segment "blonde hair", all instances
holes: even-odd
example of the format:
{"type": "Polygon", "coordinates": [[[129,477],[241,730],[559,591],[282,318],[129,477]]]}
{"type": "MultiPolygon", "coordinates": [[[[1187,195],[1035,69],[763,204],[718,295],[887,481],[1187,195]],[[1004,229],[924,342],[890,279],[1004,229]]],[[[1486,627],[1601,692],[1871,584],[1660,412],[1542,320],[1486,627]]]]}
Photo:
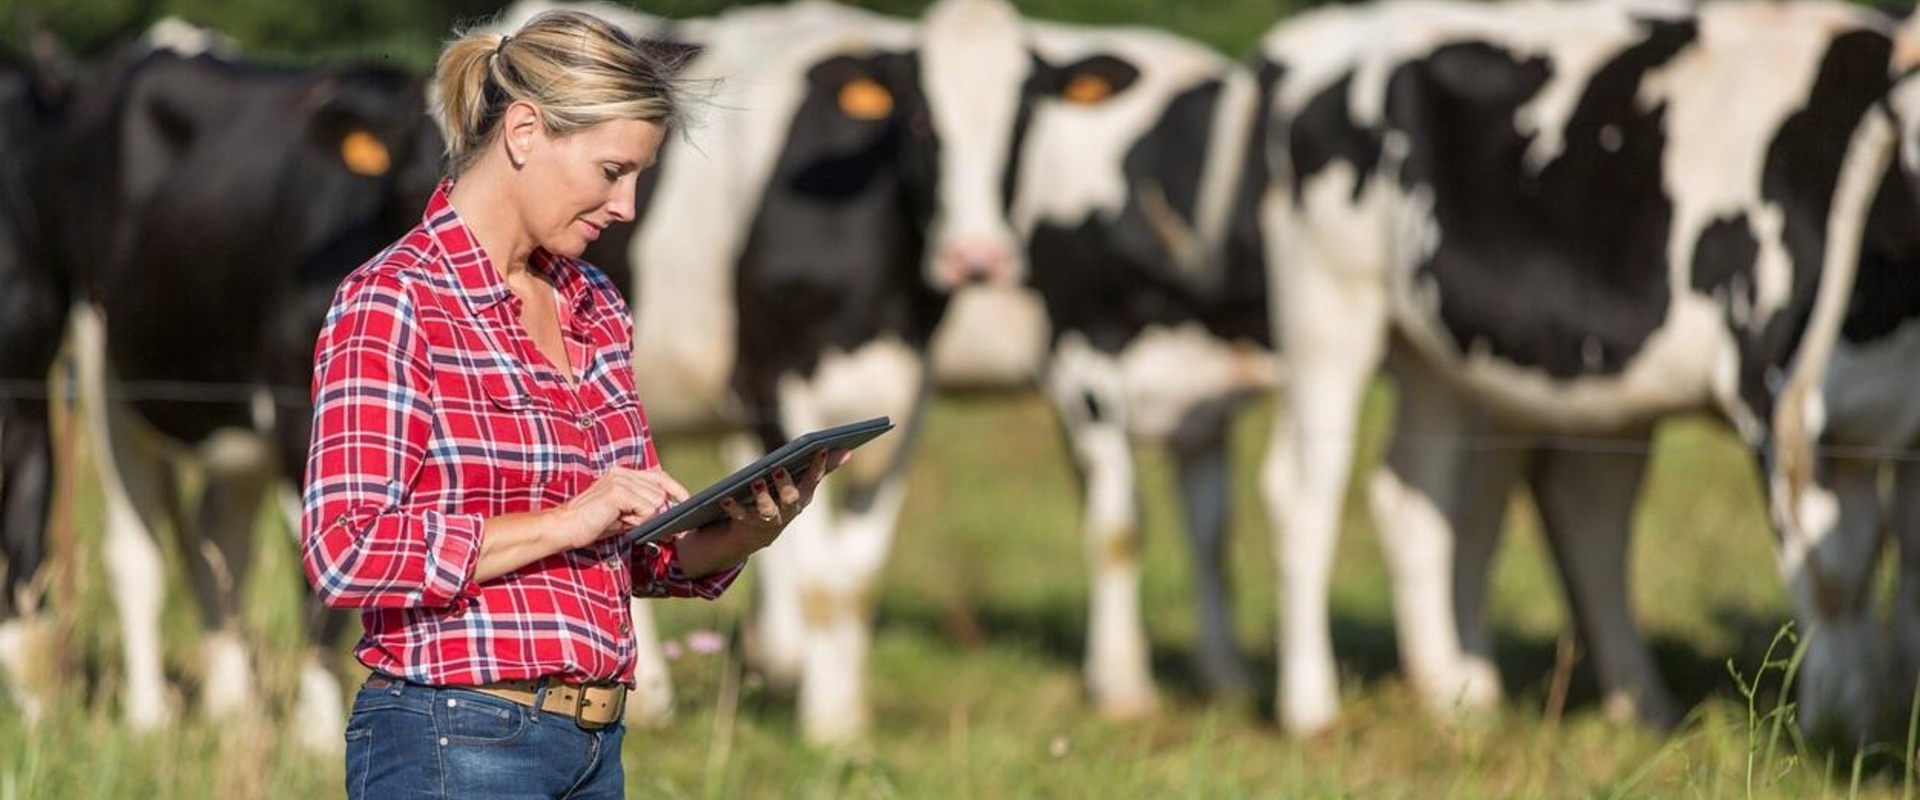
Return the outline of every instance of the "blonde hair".
{"type": "Polygon", "coordinates": [[[514,101],[526,101],[538,109],[547,132],[562,136],[611,119],[648,120],[672,129],[681,119],[681,92],[676,76],[686,57],[656,52],[622,29],[597,16],[571,9],[540,13],[510,35],[488,30],[465,31],[447,43],[437,62],[430,110],[446,141],[449,174],[456,177],[491,143],[506,108],[514,101]]]}

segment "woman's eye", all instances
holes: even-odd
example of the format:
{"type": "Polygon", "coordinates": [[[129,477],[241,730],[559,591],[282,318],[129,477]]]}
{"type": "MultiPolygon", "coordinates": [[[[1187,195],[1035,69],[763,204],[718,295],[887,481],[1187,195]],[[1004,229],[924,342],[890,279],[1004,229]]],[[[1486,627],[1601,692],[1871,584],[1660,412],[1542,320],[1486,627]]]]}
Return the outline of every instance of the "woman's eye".
{"type": "Polygon", "coordinates": [[[610,182],[617,181],[620,176],[620,172],[616,167],[607,166],[603,168],[603,176],[610,182]]]}

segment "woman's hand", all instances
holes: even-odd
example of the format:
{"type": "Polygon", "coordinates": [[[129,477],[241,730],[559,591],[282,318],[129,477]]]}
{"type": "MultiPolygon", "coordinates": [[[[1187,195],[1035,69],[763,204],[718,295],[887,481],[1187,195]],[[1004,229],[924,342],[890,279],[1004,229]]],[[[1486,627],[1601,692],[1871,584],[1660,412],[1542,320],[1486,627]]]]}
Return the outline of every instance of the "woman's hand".
{"type": "Polygon", "coordinates": [[[752,503],[743,505],[732,498],[723,498],[720,504],[729,519],[683,534],[675,543],[683,571],[693,578],[734,564],[772,543],[795,517],[810,504],[822,480],[850,458],[850,450],[836,450],[817,454],[804,475],[797,481],[783,469],[774,471],[771,484],[758,480],[752,487],[752,503]]]}
{"type": "Polygon", "coordinates": [[[662,469],[636,470],[616,466],[600,476],[589,488],[574,497],[561,507],[570,524],[563,527],[563,550],[587,546],[602,538],[627,531],[686,499],[690,493],[662,469]]]}

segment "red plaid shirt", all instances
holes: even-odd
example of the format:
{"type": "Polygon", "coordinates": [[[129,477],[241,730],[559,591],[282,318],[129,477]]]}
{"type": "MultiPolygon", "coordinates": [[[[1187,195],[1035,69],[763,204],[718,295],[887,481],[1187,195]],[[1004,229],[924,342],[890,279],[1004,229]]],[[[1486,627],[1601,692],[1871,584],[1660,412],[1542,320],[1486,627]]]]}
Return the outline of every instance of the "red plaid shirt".
{"type": "Polygon", "coordinates": [[[682,574],[673,546],[627,547],[616,537],[538,561],[483,584],[473,580],[485,518],[555,507],[584,490],[615,464],[643,470],[658,462],[634,387],[631,363],[632,324],[626,306],[603,274],[585,263],[536,250],[529,262],[558,288],[564,344],[580,378],[574,388],[539,352],[518,321],[521,306],[452,207],[444,183],[431,199],[420,226],[349,276],[338,291],[317,344],[313,393],[315,405],[304,501],[303,560],[309,582],[328,605],[365,608],[357,659],[371,668],[427,684],[466,685],[553,675],[572,683],[613,679],[631,683],[634,652],[627,601],[629,595],[716,597],[738,576],[739,565],[697,580],[682,574]]]}

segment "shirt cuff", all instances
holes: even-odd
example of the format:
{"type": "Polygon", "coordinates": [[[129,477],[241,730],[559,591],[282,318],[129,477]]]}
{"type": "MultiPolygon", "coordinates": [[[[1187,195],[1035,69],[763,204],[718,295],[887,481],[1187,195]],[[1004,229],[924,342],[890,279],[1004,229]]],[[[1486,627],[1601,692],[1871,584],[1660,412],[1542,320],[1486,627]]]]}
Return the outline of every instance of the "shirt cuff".
{"type": "Polygon", "coordinates": [[[421,605],[431,608],[446,607],[470,588],[477,562],[484,521],[481,516],[470,514],[444,514],[433,510],[422,514],[422,527],[427,548],[426,563],[426,579],[422,590],[421,605]]]}
{"type": "Polygon", "coordinates": [[[633,550],[634,594],[639,597],[671,597],[717,599],[738,577],[745,565],[745,560],[698,578],[690,578],[684,572],[674,543],[648,542],[633,550]]]}

